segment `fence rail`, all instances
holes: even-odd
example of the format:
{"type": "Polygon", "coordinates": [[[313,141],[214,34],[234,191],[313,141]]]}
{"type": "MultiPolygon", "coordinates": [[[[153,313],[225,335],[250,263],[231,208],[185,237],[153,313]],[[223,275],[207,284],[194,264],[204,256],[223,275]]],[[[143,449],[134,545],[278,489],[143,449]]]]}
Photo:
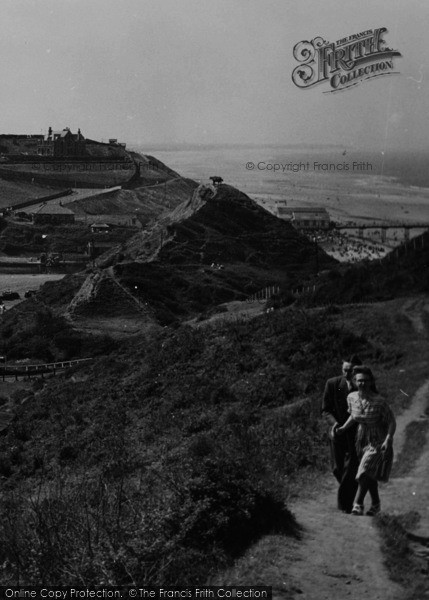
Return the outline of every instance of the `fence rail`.
{"type": "Polygon", "coordinates": [[[247,302],[264,301],[264,302],[274,295],[280,293],[280,286],[268,286],[257,292],[253,294],[247,298],[247,302]]]}
{"type": "Polygon", "coordinates": [[[421,250],[429,246],[429,232],[425,231],[420,235],[413,238],[403,243],[395,248],[381,259],[381,263],[387,264],[391,261],[399,259],[414,251],[421,250]]]}
{"type": "Polygon", "coordinates": [[[6,366],[0,366],[0,376],[4,381],[7,376],[14,376],[17,381],[19,376],[26,376],[31,377],[31,375],[50,373],[54,375],[58,372],[76,365],[92,361],[94,358],[83,358],[85,359],[80,359],[61,361],[50,363],[20,366],[16,365],[6,366]]]}
{"type": "Polygon", "coordinates": [[[26,208],[35,205],[41,204],[48,201],[61,198],[72,194],[73,189],[69,188],[68,189],[49,195],[35,198],[24,201],[25,202],[18,203],[10,207],[15,212],[22,208],[26,208]]]}

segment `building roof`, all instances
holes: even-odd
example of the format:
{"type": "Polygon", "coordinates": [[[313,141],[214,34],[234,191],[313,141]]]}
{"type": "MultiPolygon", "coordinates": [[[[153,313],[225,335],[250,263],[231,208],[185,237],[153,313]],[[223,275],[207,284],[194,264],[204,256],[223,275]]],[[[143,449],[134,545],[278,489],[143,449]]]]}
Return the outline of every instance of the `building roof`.
{"type": "Polygon", "coordinates": [[[47,140],[52,140],[57,137],[65,137],[69,132],[69,130],[65,130],[60,130],[52,131],[44,136],[44,139],[47,140]]]}
{"type": "Polygon", "coordinates": [[[329,214],[325,208],[323,207],[290,207],[293,211],[293,212],[298,214],[301,213],[318,213],[323,214],[327,216],[329,216],[329,214]]]}
{"type": "Polygon", "coordinates": [[[72,214],[74,215],[73,211],[63,206],[58,203],[46,203],[37,208],[34,210],[29,210],[34,214],[72,214]]]}
{"type": "Polygon", "coordinates": [[[69,135],[71,135],[75,140],[84,139],[80,129],[79,129],[77,133],[72,133],[70,129],[69,128],[65,128],[61,130],[50,130],[50,132],[44,136],[44,140],[47,141],[53,141],[56,139],[60,138],[64,138],[69,135]]]}
{"type": "Polygon", "coordinates": [[[287,216],[291,218],[321,218],[328,219],[330,218],[329,214],[325,208],[321,207],[288,207],[278,206],[277,211],[278,215],[287,216]]]}
{"type": "Polygon", "coordinates": [[[298,221],[329,221],[329,215],[325,215],[318,213],[302,213],[300,214],[294,214],[293,216],[293,220],[298,221]]]}

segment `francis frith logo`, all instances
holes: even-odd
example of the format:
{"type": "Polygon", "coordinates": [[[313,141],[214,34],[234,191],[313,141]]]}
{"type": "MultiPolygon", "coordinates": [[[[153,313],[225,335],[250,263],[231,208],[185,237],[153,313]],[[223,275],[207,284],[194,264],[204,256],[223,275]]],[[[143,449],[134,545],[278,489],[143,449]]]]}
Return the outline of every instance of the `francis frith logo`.
{"type": "Polygon", "coordinates": [[[300,64],[292,71],[292,79],[295,85],[301,88],[308,88],[320,83],[329,82],[331,88],[328,93],[339,91],[349,88],[363,81],[377,77],[395,74],[393,59],[401,56],[400,52],[387,47],[383,36],[388,30],[384,28],[369,30],[343,38],[335,42],[329,42],[320,37],[316,37],[311,41],[302,41],[296,44],[293,49],[293,56],[300,64]]]}

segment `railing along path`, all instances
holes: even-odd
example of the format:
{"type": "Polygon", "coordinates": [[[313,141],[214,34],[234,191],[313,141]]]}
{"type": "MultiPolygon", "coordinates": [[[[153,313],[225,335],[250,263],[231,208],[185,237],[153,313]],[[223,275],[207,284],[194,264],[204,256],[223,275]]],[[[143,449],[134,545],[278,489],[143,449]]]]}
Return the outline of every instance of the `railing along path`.
{"type": "Polygon", "coordinates": [[[6,377],[14,376],[17,381],[18,376],[28,376],[29,378],[33,375],[49,373],[54,375],[58,372],[76,365],[94,360],[90,358],[81,359],[67,360],[50,363],[38,364],[21,366],[21,365],[0,366],[0,378],[1,376],[4,382],[6,377]]]}

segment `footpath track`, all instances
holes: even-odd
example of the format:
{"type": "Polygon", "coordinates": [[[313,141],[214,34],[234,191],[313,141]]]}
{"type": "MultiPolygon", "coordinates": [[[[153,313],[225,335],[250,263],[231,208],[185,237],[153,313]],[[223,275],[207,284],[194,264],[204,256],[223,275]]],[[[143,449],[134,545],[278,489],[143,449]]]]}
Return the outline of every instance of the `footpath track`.
{"type": "MultiPolygon", "coordinates": [[[[294,553],[297,559],[288,566],[287,580],[292,581],[290,599],[313,600],[403,600],[407,591],[391,580],[383,562],[380,534],[373,520],[368,517],[355,517],[341,513],[336,508],[336,482],[332,477],[323,479],[319,488],[310,498],[291,503],[290,507],[304,531],[302,540],[295,543],[294,553]]],[[[395,460],[390,481],[381,485],[382,511],[392,515],[399,515],[414,511],[419,517],[418,527],[407,535],[414,541],[413,552],[429,561],[429,435],[427,434],[419,459],[405,476],[395,476],[395,470],[405,445],[407,426],[429,419],[429,378],[419,388],[413,396],[410,406],[398,417],[394,444],[395,460]]],[[[422,297],[404,302],[402,312],[409,320],[420,339],[429,338],[424,316],[428,309],[428,301],[422,297]]],[[[278,598],[286,597],[282,593],[278,598]]]]}
{"type": "MultiPolygon", "coordinates": [[[[403,600],[404,589],[391,580],[383,561],[380,536],[373,519],[366,517],[355,517],[341,513],[336,508],[336,483],[332,477],[323,480],[317,492],[306,500],[296,501],[289,506],[304,530],[302,540],[293,544],[297,560],[288,565],[287,578],[293,580],[292,589],[299,590],[289,598],[305,600],[380,600],[403,600]]],[[[419,528],[414,533],[420,536],[429,536],[429,444],[427,439],[425,448],[416,466],[406,477],[396,478],[393,471],[393,478],[386,484],[381,484],[382,511],[394,515],[403,514],[413,510],[418,512],[421,518],[419,528]]],[[[398,458],[404,445],[406,426],[422,416],[428,404],[429,380],[427,380],[414,395],[411,406],[397,420],[398,427],[395,437],[395,453],[398,458]]]]}
{"type": "MultiPolygon", "coordinates": [[[[295,539],[288,536],[272,535],[264,537],[249,550],[243,560],[215,581],[219,584],[234,584],[239,580],[243,585],[250,580],[272,585],[274,600],[395,600],[405,600],[409,591],[392,580],[384,562],[385,557],[381,550],[382,538],[373,518],[367,517],[356,517],[342,513],[336,509],[337,484],[330,472],[322,475],[309,475],[310,481],[305,480],[299,491],[293,490],[287,503],[302,528],[301,539],[295,539]]],[[[414,511],[420,518],[417,527],[408,532],[411,550],[416,557],[429,562],[429,432],[422,442],[420,457],[404,476],[401,453],[405,447],[407,427],[429,419],[429,378],[414,393],[407,409],[397,417],[397,429],[394,442],[395,460],[390,481],[380,486],[383,513],[399,516],[414,511]]],[[[413,327],[417,339],[424,342],[429,338],[427,318],[429,303],[426,297],[422,296],[404,301],[401,313],[413,327]]],[[[244,305],[237,304],[230,313],[215,315],[219,319],[250,318],[262,313],[250,304],[248,315],[244,314],[244,305]]],[[[287,408],[292,414],[299,404],[287,408]]],[[[429,597],[429,586],[425,597],[429,597]]]]}

